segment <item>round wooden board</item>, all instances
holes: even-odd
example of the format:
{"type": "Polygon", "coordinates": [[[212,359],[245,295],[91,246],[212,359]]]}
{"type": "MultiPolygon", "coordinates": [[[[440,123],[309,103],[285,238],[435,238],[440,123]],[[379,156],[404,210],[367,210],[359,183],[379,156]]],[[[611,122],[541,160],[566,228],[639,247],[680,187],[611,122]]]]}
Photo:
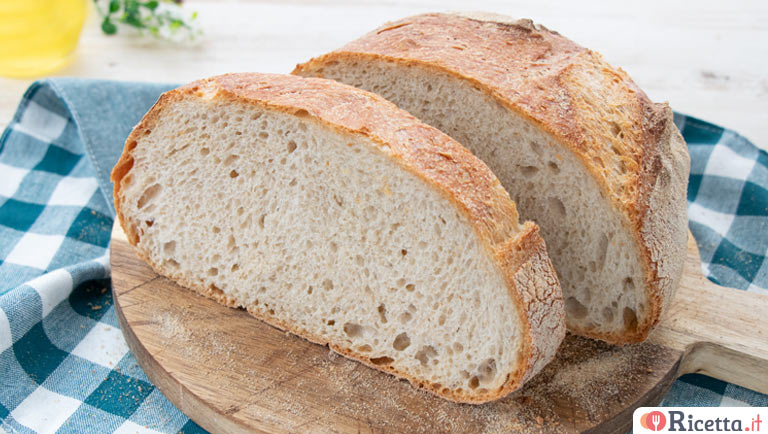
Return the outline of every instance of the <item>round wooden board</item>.
{"type": "Polygon", "coordinates": [[[636,407],[658,404],[676,377],[683,352],[650,343],[618,347],[569,335],[555,360],[527,386],[504,399],[484,405],[455,404],[415,389],[410,384],[330,352],[327,347],[316,345],[254,319],[242,310],[227,308],[183,288],[156,273],[135,254],[118,227],[112,236],[111,257],[115,304],[121,327],[129,346],[150,379],[179,408],[201,426],[212,432],[340,432],[344,433],[391,432],[578,432],[585,431],[626,433],[631,427],[632,412],[636,407]]]}

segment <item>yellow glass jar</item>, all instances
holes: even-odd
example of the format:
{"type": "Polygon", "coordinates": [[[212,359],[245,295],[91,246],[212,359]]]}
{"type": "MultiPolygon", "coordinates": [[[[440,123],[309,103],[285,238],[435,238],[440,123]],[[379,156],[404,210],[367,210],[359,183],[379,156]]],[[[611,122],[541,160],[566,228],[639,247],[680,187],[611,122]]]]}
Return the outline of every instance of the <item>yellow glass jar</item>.
{"type": "Polygon", "coordinates": [[[77,44],[86,14],[88,0],[0,0],[0,76],[13,77],[34,77],[44,75],[62,67],[68,63],[77,44]]]}

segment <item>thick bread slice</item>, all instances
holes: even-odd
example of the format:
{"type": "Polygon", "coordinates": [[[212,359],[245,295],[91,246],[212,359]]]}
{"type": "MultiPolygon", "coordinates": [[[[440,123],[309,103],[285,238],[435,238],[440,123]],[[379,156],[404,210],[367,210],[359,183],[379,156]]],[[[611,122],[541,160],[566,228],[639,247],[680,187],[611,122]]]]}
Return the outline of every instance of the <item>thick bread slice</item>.
{"type": "Polygon", "coordinates": [[[489,168],[456,142],[374,94],[329,80],[262,74],[231,74],[195,82],[164,94],[129,136],[122,156],[113,171],[115,205],[120,222],[138,254],[159,272],[187,287],[227,305],[243,307],[257,317],[383,371],[390,372],[449,400],[472,403],[488,402],[516,389],[552,359],[565,333],[563,301],[556,276],[535,223],[519,224],[515,205],[489,168]]]}
{"type": "Polygon", "coordinates": [[[538,222],[562,285],[570,331],[618,344],[642,341],[657,323],[682,274],[687,235],[686,194],[689,160],[684,142],[673,123],[672,112],[666,104],[653,104],[622,70],[609,66],[600,56],[529,20],[514,21],[499,15],[426,14],[390,23],[337,50],[298,66],[294,74],[331,78],[377,93],[453,137],[486,162],[518,204],[522,217],[538,222]]]}

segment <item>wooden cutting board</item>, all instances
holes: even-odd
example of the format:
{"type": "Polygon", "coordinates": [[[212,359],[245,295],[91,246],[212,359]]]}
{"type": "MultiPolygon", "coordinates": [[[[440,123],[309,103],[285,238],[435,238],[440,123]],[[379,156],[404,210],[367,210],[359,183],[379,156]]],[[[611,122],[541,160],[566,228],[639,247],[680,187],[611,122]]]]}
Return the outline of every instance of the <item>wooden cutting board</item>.
{"type": "Polygon", "coordinates": [[[119,322],[129,346],[149,378],[182,411],[210,432],[340,432],[344,433],[511,432],[590,432],[625,433],[631,428],[632,412],[638,406],[656,405],[679,375],[696,371],[768,394],[768,297],[716,286],[702,276],[698,249],[690,237],[684,277],[671,307],[648,343],[619,347],[573,336],[567,337],[555,361],[521,390],[501,400],[481,406],[452,403],[413,388],[408,383],[332,353],[327,347],[313,344],[256,320],[242,310],[229,309],[180,287],[156,273],[134,254],[118,224],[114,226],[111,243],[113,293],[119,322]]]}

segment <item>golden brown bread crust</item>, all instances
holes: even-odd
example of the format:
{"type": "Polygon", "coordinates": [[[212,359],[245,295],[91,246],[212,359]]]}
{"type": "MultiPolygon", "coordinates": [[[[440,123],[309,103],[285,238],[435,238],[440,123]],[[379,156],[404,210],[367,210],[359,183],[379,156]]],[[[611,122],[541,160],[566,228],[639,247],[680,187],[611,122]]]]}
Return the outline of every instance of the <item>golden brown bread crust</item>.
{"type": "Polygon", "coordinates": [[[529,120],[561,142],[577,156],[601,187],[605,195],[626,219],[626,226],[631,229],[643,255],[650,312],[631,330],[621,334],[608,334],[587,330],[574,330],[579,333],[620,344],[643,341],[659,321],[663,306],[671,297],[682,273],[687,227],[685,192],[687,183],[689,161],[685,145],[673,123],[671,109],[665,104],[654,104],[634,83],[623,70],[608,65],[601,56],[529,20],[512,20],[506,17],[481,13],[460,15],[448,14],[424,14],[388,23],[339,49],[297,66],[293,74],[322,76],[323,66],[340,62],[382,61],[404,66],[417,66],[447,73],[471,83],[511,110],[529,120]]]}
{"type": "MultiPolygon", "coordinates": [[[[296,76],[264,74],[229,74],[194,82],[164,94],[127,138],[123,154],[112,172],[116,212],[131,244],[136,245],[141,235],[121,212],[123,183],[129,182],[133,162],[132,151],[161,119],[162,113],[169,104],[184,98],[213,99],[251,104],[268,109],[300,116],[346,134],[366,137],[376,143],[381,151],[444,194],[464,213],[505,277],[511,293],[516,299],[523,326],[523,345],[520,359],[528,363],[495,390],[456,391],[409,377],[389,366],[376,365],[367,357],[348,348],[333,346],[334,350],[376,368],[406,378],[415,385],[456,402],[483,403],[504,396],[543,368],[553,357],[565,333],[563,300],[557,279],[536,225],[529,222],[520,227],[515,205],[488,167],[455,141],[376,95],[329,80],[300,78],[296,76]]],[[[201,287],[197,282],[184,281],[180,275],[151,262],[146,254],[137,250],[138,254],[161,274],[171,277],[179,283],[230,307],[237,304],[218,289],[201,287]]],[[[300,335],[316,343],[327,344],[321,337],[279,321],[257,306],[244,306],[255,316],[276,326],[300,335]]]]}

